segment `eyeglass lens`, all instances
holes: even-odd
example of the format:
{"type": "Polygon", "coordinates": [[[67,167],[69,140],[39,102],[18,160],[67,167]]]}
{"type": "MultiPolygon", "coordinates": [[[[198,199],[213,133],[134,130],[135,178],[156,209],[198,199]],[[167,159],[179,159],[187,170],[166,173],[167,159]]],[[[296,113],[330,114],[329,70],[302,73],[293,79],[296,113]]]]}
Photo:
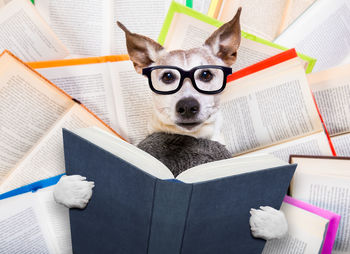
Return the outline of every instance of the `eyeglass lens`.
{"type": "MultiPolygon", "coordinates": [[[[194,73],[194,78],[195,84],[200,90],[207,91],[216,91],[220,89],[223,85],[225,76],[223,70],[216,68],[199,68],[194,73]]],[[[169,68],[161,68],[152,70],[151,75],[152,84],[155,89],[159,91],[166,92],[173,91],[177,89],[180,84],[181,74],[178,70],[169,68]]]]}

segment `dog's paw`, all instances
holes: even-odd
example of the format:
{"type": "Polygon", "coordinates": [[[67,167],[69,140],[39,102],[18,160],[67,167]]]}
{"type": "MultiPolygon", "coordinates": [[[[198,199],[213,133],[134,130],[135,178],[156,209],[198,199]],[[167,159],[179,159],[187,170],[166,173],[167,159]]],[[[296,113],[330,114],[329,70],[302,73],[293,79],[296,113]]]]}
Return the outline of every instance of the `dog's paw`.
{"type": "Polygon", "coordinates": [[[251,229],[252,235],[257,238],[262,238],[268,240],[277,238],[281,238],[287,234],[288,230],[288,225],[287,221],[283,212],[268,206],[260,206],[260,209],[251,209],[250,212],[251,216],[249,221],[251,229]]]}
{"type": "Polygon", "coordinates": [[[71,176],[62,176],[61,178],[55,187],[53,194],[55,201],[69,208],[78,208],[82,209],[85,208],[88,202],[92,195],[92,189],[94,186],[94,182],[86,181],[86,177],[83,177],[79,175],[73,175],[71,176]]]}

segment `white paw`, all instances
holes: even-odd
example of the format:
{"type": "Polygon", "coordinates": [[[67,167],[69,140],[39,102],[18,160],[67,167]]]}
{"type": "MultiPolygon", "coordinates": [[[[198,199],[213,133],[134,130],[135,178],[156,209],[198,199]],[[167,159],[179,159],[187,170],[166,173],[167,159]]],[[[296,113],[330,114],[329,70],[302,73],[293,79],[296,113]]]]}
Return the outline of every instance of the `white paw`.
{"type": "Polygon", "coordinates": [[[82,209],[85,208],[88,202],[92,195],[92,189],[94,186],[94,182],[86,181],[86,177],[78,175],[67,176],[63,175],[55,187],[53,193],[55,201],[69,208],[78,208],[82,209]]]}
{"type": "Polygon", "coordinates": [[[283,212],[268,206],[260,206],[260,209],[251,209],[250,212],[251,216],[249,221],[251,229],[252,235],[257,238],[262,238],[268,240],[277,238],[281,238],[287,234],[288,230],[288,225],[287,221],[283,212]]]}

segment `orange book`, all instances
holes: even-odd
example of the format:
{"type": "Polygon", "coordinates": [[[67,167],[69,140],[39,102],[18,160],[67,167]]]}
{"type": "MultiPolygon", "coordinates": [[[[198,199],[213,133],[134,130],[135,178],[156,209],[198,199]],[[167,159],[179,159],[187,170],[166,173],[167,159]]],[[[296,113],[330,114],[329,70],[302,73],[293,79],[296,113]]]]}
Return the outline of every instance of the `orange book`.
{"type": "Polygon", "coordinates": [[[228,77],[228,82],[221,101],[221,106],[224,121],[223,130],[224,139],[228,148],[233,154],[238,155],[257,153],[271,153],[288,162],[290,154],[329,155],[335,155],[334,149],[310,89],[302,63],[295,50],[291,49],[234,73],[228,77]]]}
{"type": "Polygon", "coordinates": [[[92,126],[96,126],[121,138],[118,134],[82,104],[63,91],[8,51],[4,51],[0,56],[0,102],[1,106],[0,115],[1,128],[0,137],[0,194],[30,183],[57,175],[65,172],[63,153],[62,128],[74,130],[74,129],[92,126]]]}
{"type": "Polygon", "coordinates": [[[70,95],[82,103],[131,143],[136,144],[143,139],[148,134],[147,129],[147,124],[148,118],[152,112],[150,90],[146,78],[136,72],[132,63],[127,55],[113,55],[108,56],[63,60],[53,61],[37,62],[29,63],[29,65],[70,95]]]}

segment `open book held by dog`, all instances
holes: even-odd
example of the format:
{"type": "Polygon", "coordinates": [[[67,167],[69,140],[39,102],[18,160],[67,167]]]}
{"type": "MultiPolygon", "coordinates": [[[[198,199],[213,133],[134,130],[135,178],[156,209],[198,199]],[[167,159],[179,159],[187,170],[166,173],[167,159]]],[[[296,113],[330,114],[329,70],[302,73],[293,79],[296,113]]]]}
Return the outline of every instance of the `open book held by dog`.
{"type": "MultiPolygon", "coordinates": [[[[207,139],[215,145],[223,146],[217,142],[223,143],[220,131],[222,120],[220,112],[220,93],[224,86],[223,80],[227,78],[213,66],[230,67],[235,63],[241,38],[241,34],[239,18],[241,11],[241,7],[232,20],[218,28],[205,42],[203,46],[187,50],[176,50],[168,52],[158,43],[147,37],[130,32],[125,26],[118,22],[119,27],[125,32],[128,52],[136,71],[141,74],[145,68],[151,71],[149,77],[153,92],[153,115],[149,123],[149,131],[151,135],[141,142],[141,149],[145,150],[156,157],[147,147],[147,139],[153,138],[151,133],[182,136],[185,140],[186,138],[207,139]],[[202,69],[202,65],[214,67],[214,69],[207,67],[202,69]],[[147,67],[157,67],[154,71],[147,67]]],[[[262,206],[258,209],[251,209],[250,225],[253,236],[266,239],[280,238],[285,235],[288,229],[287,222],[283,213],[270,207],[262,206]]],[[[94,183],[87,181],[85,177],[75,175],[62,177],[55,189],[54,196],[56,201],[70,208],[84,208],[91,197],[94,183]]],[[[188,160],[188,157],[181,158],[175,152],[173,160],[177,162],[173,165],[188,165],[188,162],[180,160],[188,160]]],[[[157,157],[162,162],[162,154],[157,157]]],[[[182,148],[186,153],[186,147],[182,148]]],[[[227,151],[227,157],[231,157],[227,151]]],[[[200,164],[205,162],[195,162],[200,164]]],[[[174,172],[178,170],[173,168],[174,172]]]]}

